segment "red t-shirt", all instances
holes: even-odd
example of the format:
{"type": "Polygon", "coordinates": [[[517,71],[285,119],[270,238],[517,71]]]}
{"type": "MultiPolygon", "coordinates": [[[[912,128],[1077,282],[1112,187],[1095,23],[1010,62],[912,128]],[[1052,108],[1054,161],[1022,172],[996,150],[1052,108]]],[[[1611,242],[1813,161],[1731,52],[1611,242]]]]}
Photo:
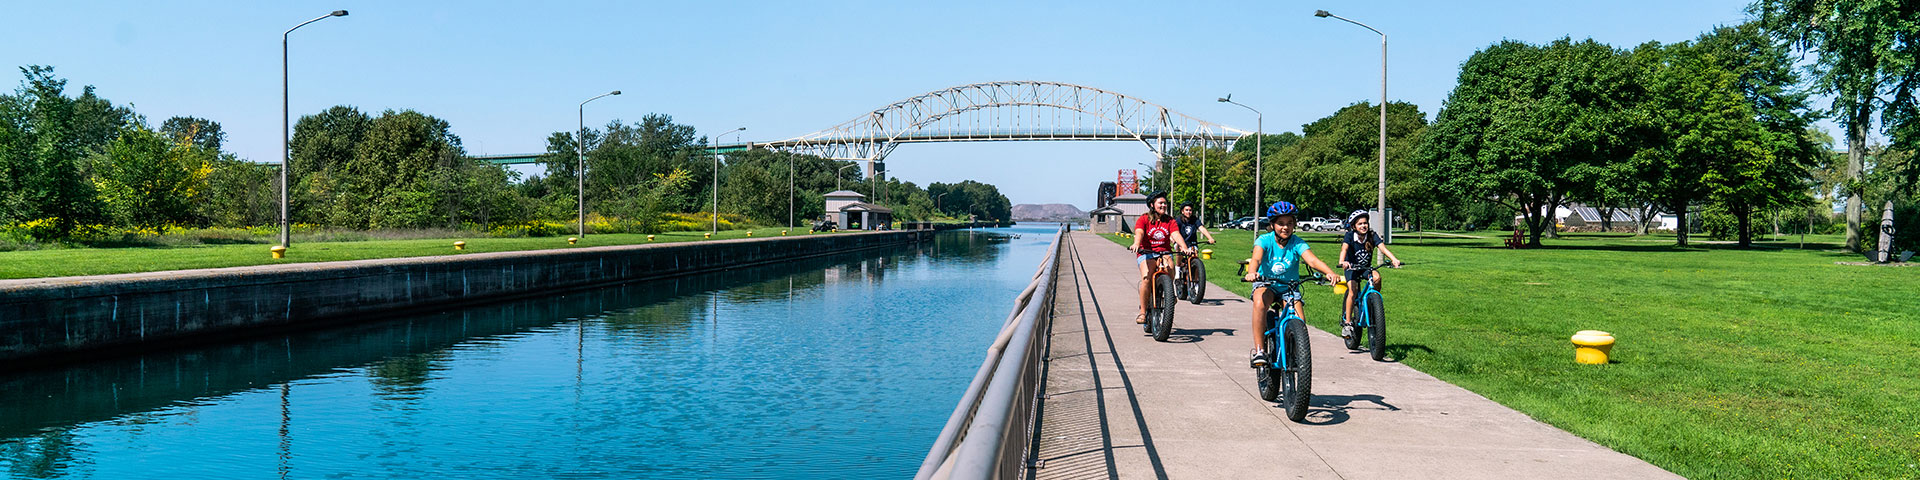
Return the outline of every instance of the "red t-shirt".
{"type": "Polygon", "coordinates": [[[1173,236],[1178,234],[1178,225],[1170,215],[1165,222],[1154,222],[1150,220],[1151,215],[1142,215],[1138,219],[1134,228],[1135,235],[1142,239],[1142,250],[1146,252],[1165,253],[1171,252],[1171,243],[1173,236]]]}

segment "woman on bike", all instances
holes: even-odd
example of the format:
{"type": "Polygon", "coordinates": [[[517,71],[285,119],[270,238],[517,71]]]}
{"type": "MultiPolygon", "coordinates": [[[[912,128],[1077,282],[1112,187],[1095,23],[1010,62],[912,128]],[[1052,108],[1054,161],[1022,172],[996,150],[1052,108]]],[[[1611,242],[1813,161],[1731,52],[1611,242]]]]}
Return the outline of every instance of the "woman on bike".
{"type": "MultiPolygon", "coordinates": [[[[1296,225],[1295,208],[1290,202],[1281,201],[1273,204],[1267,211],[1270,232],[1261,235],[1255,240],[1250,259],[1251,270],[1243,280],[1253,282],[1252,297],[1253,301],[1252,324],[1253,332],[1265,332],[1268,328],[1268,306],[1278,301],[1291,302],[1296,313],[1304,320],[1305,313],[1299,291],[1276,292],[1274,288],[1299,279],[1298,266],[1303,263],[1329,278],[1335,277],[1335,272],[1310,252],[1308,244],[1293,232],[1296,225]]],[[[1250,335],[1256,345],[1250,354],[1250,363],[1257,368],[1268,363],[1268,352],[1262,350],[1261,335],[1250,335]]]]}
{"type": "Polygon", "coordinates": [[[1152,301],[1149,297],[1151,276],[1156,267],[1172,268],[1167,263],[1173,259],[1168,256],[1175,251],[1192,253],[1192,250],[1179,234],[1177,224],[1169,213],[1169,203],[1164,192],[1151,194],[1148,199],[1149,211],[1138,218],[1134,227],[1133,243],[1128,249],[1136,253],[1141,276],[1139,291],[1140,304],[1136,324],[1144,324],[1147,305],[1152,301]]]}
{"type": "MultiPolygon", "coordinates": [[[[1352,320],[1347,313],[1352,312],[1357,293],[1360,289],[1358,268],[1372,267],[1372,250],[1377,247],[1390,260],[1393,268],[1400,268],[1401,262],[1387,248],[1379,235],[1371,230],[1368,212],[1364,210],[1355,210],[1346,219],[1347,232],[1343,235],[1339,265],[1343,270],[1347,270],[1345,279],[1349,284],[1342,312],[1341,333],[1342,337],[1350,337],[1354,334],[1352,320]]],[[[1370,271],[1370,279],[1375,289],[1380,289],[1381,277],[1377,271],[1370,271]]]]}

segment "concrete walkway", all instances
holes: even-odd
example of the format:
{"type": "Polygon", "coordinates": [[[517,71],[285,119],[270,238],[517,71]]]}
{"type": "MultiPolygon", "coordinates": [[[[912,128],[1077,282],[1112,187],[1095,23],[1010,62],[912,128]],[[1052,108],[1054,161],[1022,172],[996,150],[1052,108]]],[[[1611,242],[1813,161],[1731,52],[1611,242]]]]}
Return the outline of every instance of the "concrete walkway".
{"type": "MultiPolygon", "coordinates": [[[[1312,329],[1315,366],[1312,409],[1304,424],[1288,421],[1278,405],[1260,400],[1247,361],[1249,302],[1211,285],[1204,304],[1181,303],[1176,309],[1175,330],[1167,343],[1153,342],[1133,321],[1137,306],[1137,266],[1125,248],[1089,233],[1075,232],[1062,257],[1053,316],[1035,475],[1039,479],[1119,478],[1234,479],[1305,478],[1583,478],[1678,478],[1671,473],[1534,420],[1518,412],[1400,364],[1374,362],[1363,352],[1347,352],[1338,337],[1312,329]]],[[[1329,315],[1334,308],[1310,304],[1309,315],[1329,315]]]]}

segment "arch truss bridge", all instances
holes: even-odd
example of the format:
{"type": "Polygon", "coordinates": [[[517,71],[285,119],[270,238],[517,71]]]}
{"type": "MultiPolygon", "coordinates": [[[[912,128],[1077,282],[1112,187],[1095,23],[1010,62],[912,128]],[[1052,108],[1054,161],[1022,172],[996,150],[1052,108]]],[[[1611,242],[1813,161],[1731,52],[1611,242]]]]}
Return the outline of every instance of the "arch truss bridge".
{"type": "Polygon", "coordinates": [[[970,84],[931,92],[895,102],[825,130],[780,141],[752,143],[751,148],[767,148],[834,159],[869,162],[869,175],[875,165],[902,144],[944,142],[1038,141],[1140,141],[1162,159],[1178,151],[1203,145],[1228,146],[1250,132],[1194,118],[1142,99],[1091,87],[1057,82],[1013,81],[970,84]]]}

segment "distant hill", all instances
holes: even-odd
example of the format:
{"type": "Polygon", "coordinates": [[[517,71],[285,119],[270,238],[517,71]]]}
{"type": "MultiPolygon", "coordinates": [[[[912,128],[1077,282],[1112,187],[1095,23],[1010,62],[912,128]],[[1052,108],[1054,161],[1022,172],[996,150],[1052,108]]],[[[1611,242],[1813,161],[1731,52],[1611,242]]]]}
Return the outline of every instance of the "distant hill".
{"type": "Polygon", "coordinates": [[[1087,213],[1070,204],[1024,204],[1014,205],[1011,210],[1011,215],[1015,221],[1070,221],[1083,220],[1087,219],[1087,213]]]}

